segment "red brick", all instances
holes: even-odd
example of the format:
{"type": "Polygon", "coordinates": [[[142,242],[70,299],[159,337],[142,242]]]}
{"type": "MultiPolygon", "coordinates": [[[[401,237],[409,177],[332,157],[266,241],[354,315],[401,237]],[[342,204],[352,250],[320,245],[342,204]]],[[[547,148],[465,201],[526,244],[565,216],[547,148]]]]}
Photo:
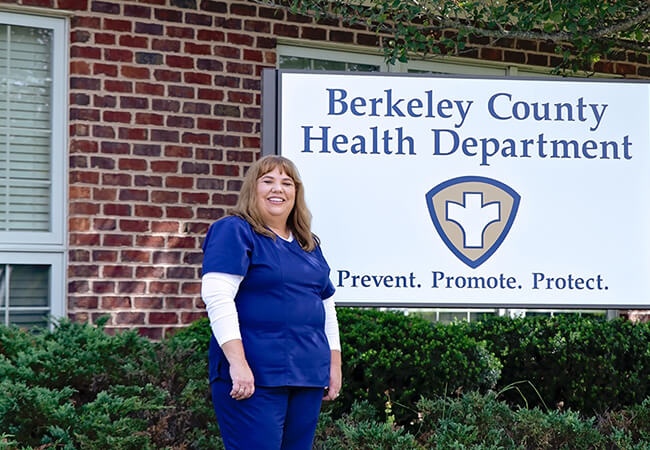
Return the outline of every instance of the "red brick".
{"type": "Polygon", "coordinates": [[[95,172],[78,171],[72,170],[69,173],[69,181],[71,184],[76,183],[97,184],[99,180],[99,174],[95,172]]]}
{"type": "Polygon", "coordinates": [[[165,9],[155,9],[154,14],[155,18],[162,21],[173,22],[182,22],[182,12],[180,11],[165,9]]]}
{"type": "Polygon", "coordinates": [[[215,30],[199,30],[197,34],[197,39],[205,41],[224,41],[225,37],[225,33],[215,30]]]}
{"type": "Polygon", "coordinates": [[[123,216],[131,216],[131,205],[125,204],[103,204],[103,211],[105,215],[114,216],[112,215],[123,216]]]}
{"type": "Polygon", "coordinates": [[[88,10],[88,0],[58,0],[57,3],[59,9],[76,10],[88,10]]]}
{"type": "Polygon", "coordinates": [[[99,269],[97,265],[74,265],[68,267],[68,276],[71,278],[80,278],[97,277],[99,273],[99,269]]]}
{"type": "Polygon", "coordinates": [[[94,233],[92,234],[87,234],[69,233],[69,244],[72,246],[78,245],[83,246],[94,246],[99,245],[100,240],[100,236],[94,233]]]}
{"type": "Polygon", "coordinates": [[[224,92],[222,90],[218,90],[205,88],[198,88],[198,94],[197,99],[204,100],[219,101],[223,100],[224,96],[224,92]]]}
{"type": "Polygon", "coordinates": [[[179,134],[177,131],[167,130],[151,130],[151,141],[175,142],[179,142],[179,134]]]}
{"type": "Polygon", "coordinates": [[[81,16],[77,15],[72,17],[71,22],[71,29],[82,28],[88,28],[97,29],[101,28],[101,19],[97,17],[93,17],[81,16]]]}
{"type": "Polygon", "coordinates": [[[243,137],[242,140],[242,147],[247,148],[252,148],[259,149],[261,148],[260,139],[261,138],[253,137],[243,137]]]}
{"type": "Polygon", "coordinates": [[[120,252],[121,260],[124,262],[146,262],[144,263],[150,262],[150,258],[151,256],[150,252],[146,251],[134,250],[123,250],[120,252]]]}
{"type": "Polygon", "coordinates": [[[203,55],[209,55],[211,52],[211,46],[209,45],[197,44],[186,42],[184,46],[184,53],[203,55]]]}
{"type": "MultiPolygon", "coordinates": [[[[93,95],[93,103],[96,107],[105,108],[114,108],[117,104],[117,97],[112,95],[93,95]]],[[[98,137],[114,137],[114,131],[112,127],[93,126],[93,136],[98,137]]]]}
{"type": "Polygon", "coordinates": [[[71,74],[82,75],[90,75],[91,73],[90,66],[87,62],[83,61],[71,61],[70,64],[70,72],[71,74]]]}
{"type": "Polygon", "coordinates": [[[503,52],[501,49],[487,48],[482,48],[480,52],[481,52],[481,58],[483,59],[497,61],[502,61],[503,59],[503,52]]]}
{"type": "Polygon", "coordinates": [[[140,159],[133,159],[121,158],[118,163],[118,168],[121,170],[131,170],[142,171],[147,170],[147,161],[140,159]]]}
{"type": "Polygon", "coordinates": [[[147,205],[135,205],[135,215],[139,217],[152,217],[157,218],[162,217],[163,213],[163,209],[157,206],[147,205]]]}
{"type": "Polygon", "coordinates": [[[213,145],[221,147],[240,147],[240,137],[231,135],[213,135],[213,145]]]}
{"type": "Polygon", "coordinates": [[[94,203],[84,202],[71,202],[69,206],[69,213],[72,215],[76,214],[83,215],[96,215],[99,211],[99,205],[94,203]]]}
{"type": "Polygon", "coordinates": [[[132,176],[127,174],[121,174],[104,173],[102,176],[102,184],[107,185],[130,186],[132,180],[132,176]]]}
{"type": "Polygon", "coordinates": [[[221,161],[223,158],[223,151],[219,149],[207,148],[196,148],[196,154],[195,159],[199,160],[200,159],[204,159],[214,161],[221,161]]]}
{"type": "Polygon", "coordinates": [[[116,262],[119,254],[115,251],[110,250],[94,250],[92,253],[92,257],[93,261],[100,262],[116,262]]]}
{"type": "Polygon", "coordinates": [[[228,93],[228,101],[232,103],[248,104],[252,104],[254,100],[253,94],[252,93],[232,91],[228,93]]]}
{"type": "Polygon", "coordinates": [[[154,125],[163,125],[164,121],[164,116],[158,114],[144,113],[136,113],[135,122],[139,124],[154,125]]]}
{"type": "Polygon", "coordinates": [[[110,231],[115,230],[116,226],[116,220],[111,218],[94,218],[93,221],[93,229],[97,231],[106,231],[106,230],[110,231]]]}
{"type": "Polygon", "coordinates": [[[90,159],[90,166],[93,168],[97,168],[101,169],[110,170],[114,169],[115,165],[114,159],[106,157],[92,156],[90,159]]]}
{"type": "Polygon", "coordinates": [[[114,19],[104,18],[104,24],[103,29],[108,30],[124,32],[130,32],[132,28],[132,22],[124,20],[118,20],[114,19]]]}
{"type": "Polygon", "coordinates": [[[185,56],[171,55],[167,55],[165,59],[168,66],[173,67],[181,68],[190,69],[194,68],[194,62],[193,58],[185,56]]]}
{"type": "Polygon", "coordinates": [[[119,128],[119,138],[127,140],[147,140],[148,136],[148,129],[123,128],[119,128]]]}
{"type": "Polygon", "coordinates": [[[227,161],[247,162],[252,163],[254,160],[254,152],[246,151],[227,151],[227,161]]]}
{"type": "Polygon", "coordinates": [[[191,207],[173,207],[169,206],[165,208],[166,212],[166,216],[169,218],[193,218],[193,213],[191,207]]]}
{"type": "Polygon", "coordinates": [[[110,61],[129,62],[133,62],[133,52],[130,50],[118,49],[114,49],[108,48],[104,50],[104,59],[110,61]]]}
{"type": "Polygon", "coordinates": [[[142,294],[146,292],[146,283],[139,281],[123,281],[118,283],[118,293],[142,294]]]}
{"type": "Polygon", "coordinates": [[[125,297],[105,296],[101,300],[102,309],[112,309],[127,308],[131,308],[131,301],[130,297],[125,297]]]}
{"type": "Polygon", "coordinates": [[[68,292],[72,294],[73,293],[84,293],[89,291],[89,282],[87,281],[83,281],[79,280],[77,281],[70,281],[68,284],[68,292]]]}
{"type": "Polygon", "coordinates": [[[202,134],[186,132],[182,136],[182,142],[189,144],[210,145],[210,134],[202,134]]]}
{"type": "Polygon", "coordinates": [[[165,247],[165,239],[161,236],[138,236],[136,239],[136,246],[140,248],[151,247],[156,247],[160,248],[165,247]]]}
{"type": "Polygon", "coordinates": [[[199,73],[193,72],[184,72],[184,80],[186,83],[190,83],[208,85],[212,85],[212,77],[208,74],[199,73]]]}
{"type": "Polygon", "coordinates": [[[132,92],[133,88],[132,82],[125,81],[109,80],[104,80],[104,87],[107,91],[118,92],[122,92],[127,93],[132,92]]]}
{"type": "Polygon", "coordinates": [[[147,48],[149,39],[147,37],[139,36],[123,35],[119,37],[119,45],[123,47],[138,48],[147,48]]]}
{"type": "Polygon", "coordinates": [[[175,145],[165,145],[165,156],[170,157],[191,158],[192,154],[192,148],[190,147],[175,145]]]}
{"type": "Polygon", "coordinates": [[[194,38],[194,29],[190,28],[171,26],[166,26],[166,36],[177,38],[192,39],[194,38]]]}
{"type": "MultiPolygon", "coordinates": [[[[168,239],[167,248],[196,248],[196,243],[195,238],[191,237],[177,237],[169,236],[168,239]]],[[[206,193],[206,198],[208,197],[206,193]]]]}
{"type": "Polygon", "coordinates": [[[70,108],[69,112],[70,120],[97,121],[99,120],[99,110],[82,108],[70,108]]]}
{"type": "Polygon", "coordinates": [[[240,84],[240,78],[236,77],[228,76],[224,76],[216,75],[214,79],[214,84],[218,86],[221,86],[233,88],[238,88],[240,84]]]}
{"type": "Polygon", "coordinates": [[[118,324],[136,325],[145,323],[145,313],[139,312],[118,312],[115,317],[115,323],[118,324]]]}
{"type": "Polygon", "coordinates": [[[181,72],[167,70],[157,69],[154,72],[154,78],[158,81],[177,82],[181,82],[181,72]]]}
{"type": "Polygon", "coordinates": [[[92,284],[92,292],[97,293],[113,293],[115,289],[115,284],[114,282],[104,281],[93,281],[92,284]]]}
{"type": "Polygon", "coordinates": [[[168,176],[165,180],[165,186],[169,188],[173,188],[190,189],[194,186],[194,179],[190,177],[180,177],[168,176]]]}
{"type": "Polygon", "coordinates": [[[149,315],[149,324],[178,324],[178,317],[177,313],[169,312],[150,312],[149,315]]]}
{"type": "Polygon", "coordinates": [[[154,203],[158,204],[165,203],[169,204],[170,203],[178,203],[179,197],[179,193],[172,191],[154,191],[151,196],[154,203]]]}
{"type": "Polygon", "coordinates": [[[228,194],[214,193],[212,196],[212,204],[219,205],[233,206],[237,203],[238,196],[234,194],[228,194]]]}
{"type": "Polygon", "coordinates": [[[111,154],[128,154],[129,152],[130,144],[122,142],[101,142],[101,152],[111,154]]]}
{"type": "Polygon", "coordinates": [[[94,63],[93,66],[93,73],[96,75],[101,75],[101,74],[115,77],[118,73],[118,69],[116,65],[105,64],[101,63],[94,63]]]}
{"type": "Polygon", "coordinates": [[[160,96],[164,96],[164,85],[151,83],[141,82],[136,82],[135,88],[135,92],[141,94],[153,95],[160,96]]]}
{"type": "Polygon", "coordinates": [[[88,78],[74,77],[70,77],[69,83],[71,89],[90,90],[99,90],[100,86],[100,80],[96,79],[88,78]]]}
{"type": "Polygon", "coordinates": [[[179,287],[179,282],[166,282],[152,281],[149,286],[149,292],[152,293],[175,294],[178,293],[179,287]]]}
{"type": "Polygon", "coordinates": [[[226,67],[226,71],[230,73],[235,73],[249,75],[253,75],[253,66],[250,64],[245,64],[232,62],[228,62],[226,67]]]}
{"type": "Polygon", "coordinates": [[[191,309],[194,303],[192,298],[184,297],[165,297],[165,308],[170,309],[191,309]]]}
{"type": "Polygon", "coordinates": [[[174,116],[169,116],[166,123],[167,127],[186,128],[194,128],[194,119],[190,117],[174,116]]]}
{"type": "MultiPolygon", "coordinates": [[[[102,271],[103,277],[110,278],[133,278],[133,267],[121,265],[114,265],[112,266],[103,266],[102,271]]],[[[118,289],[119,292],[119,286],[118,289]]]]}
{"type": "Polygon", "coordinates": [[[273,34],[280,36],[289,37],[294,37],[296,38],[300,36],[298,32],[299,28],[297,26],[284,24],[280,23],[275,23],[274,25],[273,34]]]}
{"type": "MultiPolygon", "coordinates": [[[[138,297],[134,299],[134,307],[138,309],[162,309],[163,303],[162,298],[158,297],[138,297]]],[[[141,278],[141,276],[138,277],[141,278]]]]}
{"type": "Polygon", "coordinates": [[[194,88],[185,86],[178,86],[172,85],[168,87],[168,95],[173,97],[188,98],[194,98],[194,88]]]}
{"type": "Polygon", "coordinates": [[[69,199],[90,199],[91,197],[90,188],[83,186],[69,186],[69,199]]]}
{"type": "Polygon", "coordinates": [[[261,51],[255,50],[244,49],[243,59],[246,60],[250,61],[263,62],[263,55],[261,51]]]}
{"type": "Polygon", "coordinates": [[[142,220],[120,220],[119,222],[120,230],[127,232],[144,232],[149,231],[149,222],[142,220]]]}
{"type": "Polygon", "coordinates": [[[124,9],[123,15],[126,16],[136,17],[143,18],[151,18],[151,8],[149,7],[139,5],[125,4],[124,9]]]}
{"type": "Polygon", "coordinates": [[[115,43],[115,35],[111,33],[95,33],[94,38],[95,38],[95,42],[96,44],[105,45],[114,45],[115,43]]]}
{"type": "Polygon", "coordinates": [[[85,296],[83,297],[71,297],[68,302],[68,309],[97,309],[98,305],[98,297],[94,296],[85,296]]]}
{"type": "Polygon", "coordinates": [[[227,42],[231,43],[231,44],[247,46],[252,46],[254,42],[254,38],[249,34],[233,33],[228,33],[227,38],[227,42]]]}
{"type": "Polygon", "coordinates": [[[82,155],[71,155],[69,159],[69,167],[72,168],[84,168],[88,167],[87,162],[87,157],[82,155]]]}
{"type": "Polygon", "coordinates": [[[178,170],[178,161],[160,160],[162,161],[151,161],[150,165],[153,172],[159,172],[176,173],[178,170]]]}
{"type": "Polygon", "coordinates": [[[151,232],[162,232],[167,233],[172,232],[178,232],[179,226],[179,222],[155,222],[151,221],[151,232]]]}
{"type": "Polygon", "coordinates": [[[208,130],[219,131],[223,130],[223,120],[215,119],[211,119],[199,118],[197,122],[197,128],[202,129],[208,130]]]}
{"type": "Polygon", "coordinates": [[[152,109],[159,111],[179,112],[180,108],[180,102],[175,100],[152,99],[152,109]]]}
{"type": "Polygon", "coordinates": [[[162,177],[154,176],[136,175],[134,181],[135,186],[143,186],[162,187],[162,177]]]}
{"type": "Polygon", "coordinates": [[[266,21],[252,20],[244,20],[244,30],[267,34],[270,33],[270,23],[266,21]]]}
{"type": "Polygon", "coordinates": [[[167,52],[179,52],[181,47],[180,41],[177,41],[165,39],[153,39],[152,44],[152,50],[167,52]]]}
{"type": "Polygon", "coordinates": [[[207,316],[207,312],[182,312],[181,315],[181,323],[186,324],[188,324],[207,316]]]}
{"type": "Polygon", "coordinates": [[[115,200],[117,191],[117,189],[113,188],[93,188],[93,200],[115,200]]]}
{"type": "Polygon", "coordinates": [[[235,176],[239,176],[239,166],[232,165],[218,164],[214,164],[212,167],[212,175],[235,176]]]}
{"type": "Polygon", "coordinates": [[[111,122],[130,123],[131,119],[131,113],[122,111],[103,111],[103,120],[107,122],[111,122]]]}
{"type": "Polygon", "coordinates": [[[223,58],[239,59],[241,53],[240,49],[235,47],[229,46],[215,46],[212,53],[216,56],[225,57],[223,58]]]}
{"type": "Polygon", "coordinates": [[[122,66],[121,71],[122,76],[127,78],[144,79],[150,79],[150,72],[148,68],[144,67],[122,66]]]}
{"type": "Polygon", "coordinates": [[[190,13],[188,12],[185,17],[185,22],[188,24],[200,25],[204,26],[208,26],[208,27],[212,25],[212,18],[210,15],[190,13]]]}

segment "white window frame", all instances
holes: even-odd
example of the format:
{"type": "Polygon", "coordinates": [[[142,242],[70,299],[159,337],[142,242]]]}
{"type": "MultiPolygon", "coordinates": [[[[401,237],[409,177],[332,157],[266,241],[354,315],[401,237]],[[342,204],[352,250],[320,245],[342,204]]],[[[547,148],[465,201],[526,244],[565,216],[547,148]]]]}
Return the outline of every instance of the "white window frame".
{"type": "Polygon", "coordinates": [[[67,91],[67,67],[68,55],[67,20],[60,18],[44,17],[39,15],[21,14],[0,11],[0,23],[10,25],[49,29],[53,30],[52,66],[51,129],[52,133],[50,161],[51,173],[50,208],[50,231],[21,232],[11,231],[0,231],[0,253],[4,250],[15,250],[44,249],[48,247],[59,247],[65,245],[65,218],[67,214],[66,188],[67,160],[67,91]]]}
{"type": "MultiPolygon", "coordinates": [[[[0,264],[17,265],[50,265],[49,292],[49,316],[56,318],[66,317],[67,311],[67,279],[66,275],[67,255],[67,219],[68,133],[68,101],[69,23],[65,15],[49,16],[44,14],[43,10],[35,9],[31,14],[28,8],[21,8],[28,11],[12,12],[0,9],[0,23],[10,25],[51,29],[53,34],[52,57],[51,129],[52,133],[50,158],[51,176],[50,205],[50,230],[46,232],[40,231],[30,232],[0,231],[0,264]]],[[[8,296],[0,309],[0,324],[6,324],[9,314],[5,314],[8,296]]],[[[19,307],[13,308],[9,305],[9,310],[43,310],[39,307],[19,307]]],[[[7,284],[4,295],[9,296],[7,284]]]]}
{"type": "MultiPolygon", "coordinates": [[[[2,264],[15,265],[50,265],[49,287],[49,315],[57,318],[64,317],[66,313],[65,306],[65,298],[66,292],[64,266],[65,268],[65,253],[58,253],[1,252],[0,254],[2,258],[2,264]]],[[[0,290],[5,297],[0,303],[0,324],[4,325],[8,325],[8,314],[6,314],[7,305],[9,305],[9,311],[26,311],[33,310],[42,311],[46,307],[13,307],[8,303],[9,287],[7,282],[7,286],[0,286],[0,290]]]]}

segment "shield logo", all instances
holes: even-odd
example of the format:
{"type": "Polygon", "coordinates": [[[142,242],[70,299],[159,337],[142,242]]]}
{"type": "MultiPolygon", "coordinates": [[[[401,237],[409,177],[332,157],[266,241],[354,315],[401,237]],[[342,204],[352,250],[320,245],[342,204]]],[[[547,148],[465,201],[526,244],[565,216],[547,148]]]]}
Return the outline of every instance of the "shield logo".
{"type": "Polygon", "coordinates": [[[512,188],[497,180],[478,176],[465,176],[448,180],[432,188],[426,195],[427,204],[434,226],[445,244],[460,260],[472,268],[476,268],[492,256],[504,240],[511,228],[519,207],[520,195],[512,188]]]}

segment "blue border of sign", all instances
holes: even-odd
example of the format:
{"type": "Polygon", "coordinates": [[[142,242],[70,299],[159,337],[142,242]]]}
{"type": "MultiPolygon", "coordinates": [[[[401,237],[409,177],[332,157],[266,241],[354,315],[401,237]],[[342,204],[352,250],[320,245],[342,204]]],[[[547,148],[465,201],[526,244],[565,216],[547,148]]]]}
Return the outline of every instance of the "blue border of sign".
{"type": "Polygon", "coordinates": [[[473,269],[477,268],[494,254],[510,231],[517,213],[521,197],[516,191],[507,185],[499,181],[490,178],[479,176],[463,176],[444,181],[427,192],[425,196],[430,216],[437,231],[443,241],[450,250],[463,262],[473,269]],[[443,230],[440,222],[435,213],[433,202],[433,198],[437,193],[450,186],[466,182],[481,182],[493,185],[508,193],[513,199],[513,206],[505,226],[498,238],[486,252],[482,256],[475,260],[471,260],[459,251],[454,245],[443,230]]]}

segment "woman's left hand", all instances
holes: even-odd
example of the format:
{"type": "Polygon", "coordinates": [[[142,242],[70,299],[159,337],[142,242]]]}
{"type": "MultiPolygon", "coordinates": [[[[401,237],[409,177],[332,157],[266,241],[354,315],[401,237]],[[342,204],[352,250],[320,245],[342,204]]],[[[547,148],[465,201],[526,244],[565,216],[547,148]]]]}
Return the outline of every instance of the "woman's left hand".
{"type": "Polygon", "coordinates": [[[331,350],[331,357],[330,380],[324,396],[322,400],[328,401],[335,400],[339,395],[342,385],[341,353],[342,352],[335,350],[331,350]]]}

